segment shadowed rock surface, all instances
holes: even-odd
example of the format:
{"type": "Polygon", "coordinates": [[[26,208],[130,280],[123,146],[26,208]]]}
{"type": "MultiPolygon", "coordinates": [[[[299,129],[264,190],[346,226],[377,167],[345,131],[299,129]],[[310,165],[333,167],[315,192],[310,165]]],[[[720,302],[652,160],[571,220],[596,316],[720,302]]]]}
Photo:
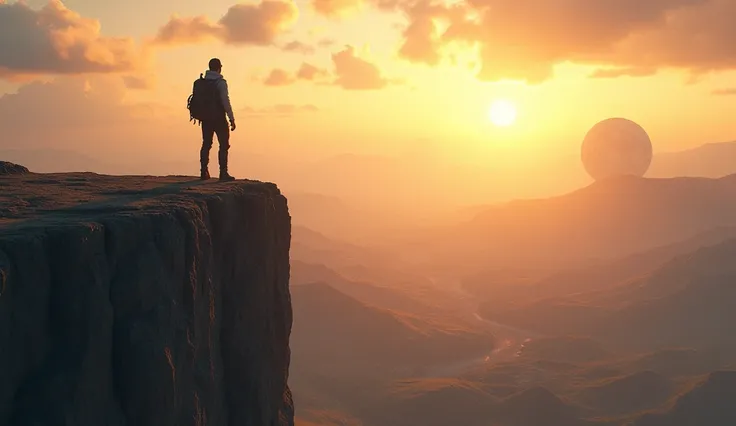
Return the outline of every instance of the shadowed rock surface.
{"type": "Polygon", "coordinates": [[[654,409],[666,403],[671,396],[674,388],[670,380],[663,376],[650,371],[642,371],[630,375],[609,380],[581,389],[585,401],[600,412],[610,415],[620,415],[654,409]]]}
{"type": "Polygon", "coordinates": [[[534,387],[510,396],[498,404],[497,415],[505,425],[514,426],[582,426],[587,423],[577,418],[576,409],[563,401],[547,389],[540,387],[534,387]]]}
{"type": "Polygon", "coordinates": [[[635,421],[631,426],[730,426],[736,424],[736,406],[733,402],[733,396],[736,389],[736,371],[717,371],[710,374],[690,390],[677,398],[674,405],[668,411],[660,413],[647,413],[635,421]]]}
{"type": "Polygon", "coordinates": [[[16,164],[9,162],[4,161],[0,161],[0,176],[5,175],[9,175],[29,173],[29,171],[26,167],[16,164]]]}
{"type": "Polygon", "coordinates": [[[184,177],[118,177],[89,174],[26,174],[0,176],[0,425],[137,426],[237,425],[268,426],[293,425],[293,404],[287,383],[290,358],[289,341],[292,319],[289,285],[290,220],[286,200],[274,184],[255,182],[203,183],[184,177]]]}

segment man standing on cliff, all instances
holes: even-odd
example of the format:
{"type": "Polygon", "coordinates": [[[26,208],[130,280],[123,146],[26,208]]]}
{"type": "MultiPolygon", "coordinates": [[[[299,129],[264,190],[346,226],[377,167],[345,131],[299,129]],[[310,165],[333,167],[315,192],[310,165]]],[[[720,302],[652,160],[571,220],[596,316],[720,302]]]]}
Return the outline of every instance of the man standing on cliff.
{"type": "Polygon", "coordinates": [[[233,111],[230,101],[227,82],[222,75],[222,63],[218,58],[214,58],[209,61],[209,68],[204,75],[195,81],[192,95],[189,100],[188,106],[192,120],[199,120],[202,128],[202,146],[200,151],[201,179],[205,180],[210,178],[208,167],[210,150],[213,144],[213,138],[216,133],[219,145],[218,157],[220,169],[219,181],[231,181],[236,179],[228,174],[228,156],[230,132],[236,129],[233,111]],[[226,118],[230,121],[229,127],[226,118]]]}

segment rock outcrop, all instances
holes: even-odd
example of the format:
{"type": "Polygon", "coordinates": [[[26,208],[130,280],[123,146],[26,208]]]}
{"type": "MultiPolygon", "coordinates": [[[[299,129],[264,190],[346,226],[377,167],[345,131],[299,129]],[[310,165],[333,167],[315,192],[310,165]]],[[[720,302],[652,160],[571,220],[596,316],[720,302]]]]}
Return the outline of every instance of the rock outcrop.
{"type": "Polygon", "coordinates": [[[29,170],[25,167],[21,165],[16,164],[4,161],[0,161],[0,176],[4,175],[8,175],[21,174],[29,173],[29,170]]]}
{"type": "Polygon", "coordinates": [[[293,425],[293,404],[287,383],[290,358],[289,341],[292,319],[289,283],[290,219],[286,201],[274,184],[256,182],[202,183],[188,178],[116,177],[87,174],[19,175],[0,176],[0,425],[131,426],[276,426],[293,425]]]}

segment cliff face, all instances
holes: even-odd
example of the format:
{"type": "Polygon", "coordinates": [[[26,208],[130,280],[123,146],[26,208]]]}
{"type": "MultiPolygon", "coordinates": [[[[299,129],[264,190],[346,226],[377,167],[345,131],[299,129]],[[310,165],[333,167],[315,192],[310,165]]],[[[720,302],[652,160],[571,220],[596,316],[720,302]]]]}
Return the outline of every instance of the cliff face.
{"type": "Polygon", "coordinates": [[[293,425],[293,404],[287,382],[290,357],[289,342],[292,320],[289,281],[290,219],[285,199],[274,184],[240,181],[226,184],[193,182],[188,178],[113,177],[90,174],[21,175],[0,177],[0,425],[148,426],[293,425]]]}

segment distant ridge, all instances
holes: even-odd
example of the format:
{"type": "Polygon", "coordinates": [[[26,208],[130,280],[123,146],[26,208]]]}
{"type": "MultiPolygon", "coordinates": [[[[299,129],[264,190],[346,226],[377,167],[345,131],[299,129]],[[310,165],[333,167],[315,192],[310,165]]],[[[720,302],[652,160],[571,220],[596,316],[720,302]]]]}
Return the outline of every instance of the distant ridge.
{"type": "Polygon", "coordinates": [[[634,422],[633,426],[731,426],[736,424],[736,405],[733,400],[736,389],[736,371],[717,371],[710,374],[691,390],[678,397],[673,407],[664,413],[654,414],[646,414],[634,422]]]}
{"type": "Polygon", "coordinates": [[[715,228],[736,226],[736,174],[717,179],[699,178],[677,178],[661,179],[622,177],[599,181],[565,195],[544,199],[519,200],[487,209],[466,223],[433,237],[434,244],[433,263],[448,265],[457,264],[478,268],[555,267],[582,265],[595,261],[618,258],[685,240],[715,228]]]}
{"type": "Polygon", "coordinates": [[[676,257],[650,273],[636,279],[603,289],[593,286],[592,291],[541,299],[504,310],[492,303],[482,304],[480,311],[486,318],[516,327],[554,335],[574,333],[582,335],[592,335],[613,349],[648,351],[682,346],[696,349],[709,350],[717,348],[736,355],[731,324],[736,323],[736,287],[733,283],[736,278],[736,238],[676,257]]]}
{"type": "Polygon", "coordinates": [[[657,408],[669,399],[674,388],[671,382],[665,377],[651,371],[642,371],[626,376],[609,380],[603,383],[580,390],[585,401],[608,415],[613,415],[631,413],[657,408]]]}
{"type": "Polygon", "coordinates": [[[416,316],[369,306],[339,291],[325,282],[308,284],[296,285],[291,288],[294,317],[294,324],[291,343],[295,362],[302,363],[310,369],[326,368],[330,371],[340,371],[341,365],[353,366],[343,374],[366,374],[375,376],[381,368],[400,367],[410,371],[435,364],[482,356],[493,348],[492,336],[468,330],[445,330],[416,316]],[[337,347],[334,342],[341,342],[337,347]]]}
{"type": "Polygon", "coordinates": [[[578,418],[576,408],[564,402],[545,387],[534,387],[510,396],[500,402],[497,407],[495,417],[502,421],[502,423],[517,426],[572,426],[584,424],[578,418]]]}
{"type": "Polygon", "coordinates": [[[658,153],[654,157],[647,176],[652,177],[695,176],[716,178],[736,173],[736,141],[731,142],[709,143],[685,151],[658,153]]]}

